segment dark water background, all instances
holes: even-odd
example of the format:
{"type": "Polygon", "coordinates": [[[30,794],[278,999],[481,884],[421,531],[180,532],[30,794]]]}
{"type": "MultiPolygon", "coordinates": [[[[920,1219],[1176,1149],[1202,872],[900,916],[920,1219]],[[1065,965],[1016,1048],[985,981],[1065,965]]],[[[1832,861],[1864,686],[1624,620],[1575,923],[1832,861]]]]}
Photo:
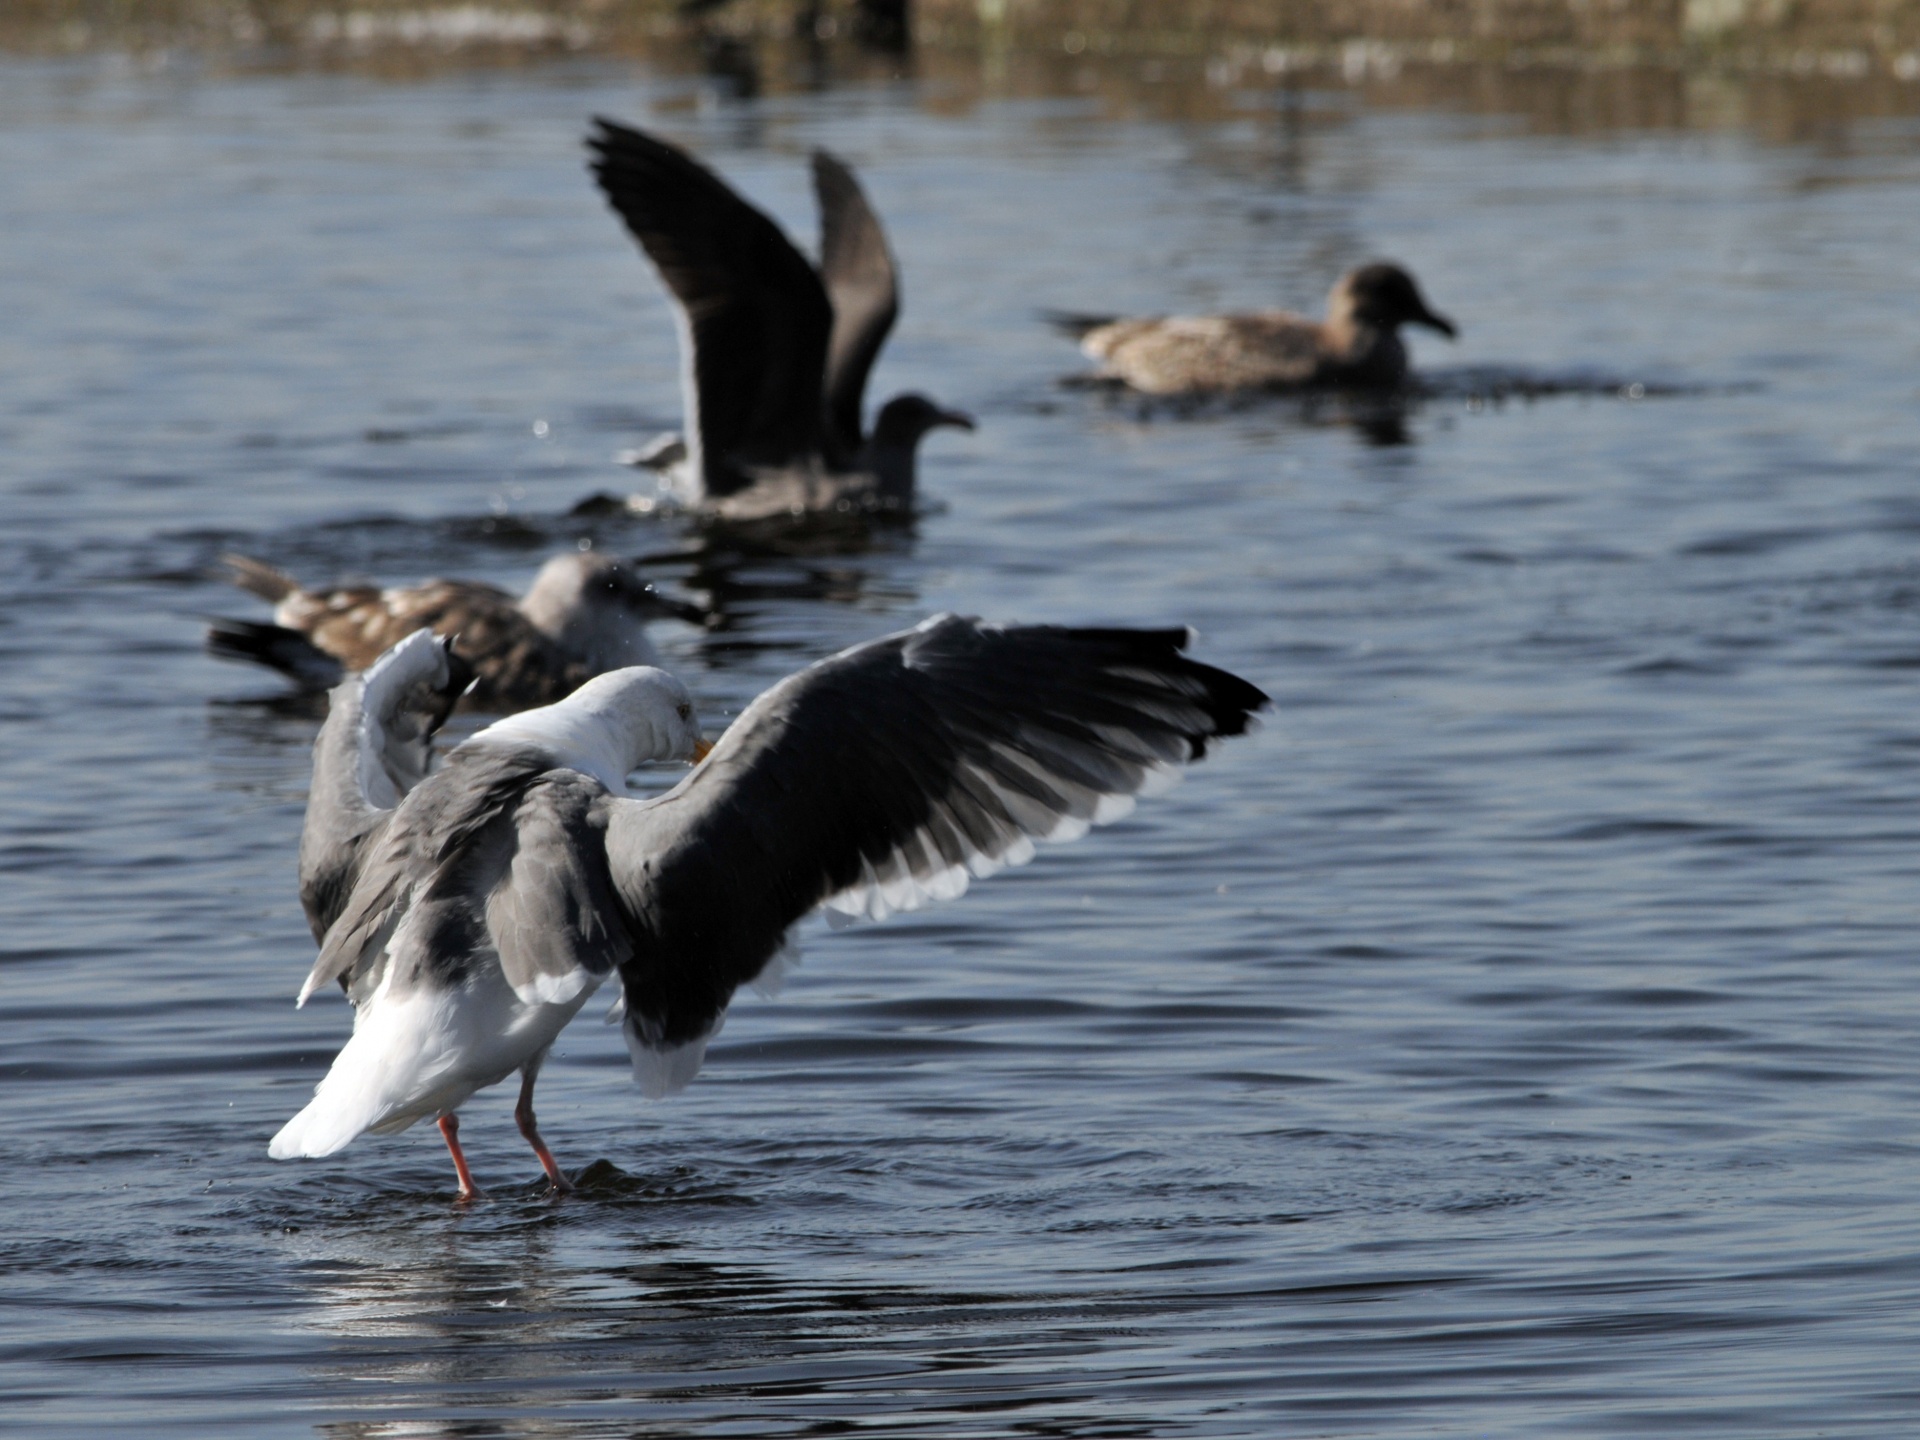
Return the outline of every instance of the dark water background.
{"type": "Polygon", "coordinates": [[[1518,117],[1259,93],[1207,121],[1130,118],[1073,98],[950,104],[909,81],[727,105],[695,82],[590,63],[389,83],[352,75],[232,76],[90,59],[0,64],[0,1426],[8,1435],[351,1436],[1901,1436],[1920,1426],[1920,705],[1920,121],[1840,114],[1785,138],[1750,128],[1540,132],[1518,117]],[[437,1136],[365,1139],[329,1162],[272,1164],[264,1150],[347,1032],[338,1003],[291,1008],[312,951],[292,890],[312,715],[269,703],[278,685],[200,654],[201,616],[260,612],[205,572],[230,547],[322,579],[466,574],[522,585],[544,554],[593,535],[722,607],[720,628],[661,627],[663,647],[717,725],[790,668],[943,607],[1007,618],[1195,623],[1203,656],[1256,678],[1279,702],[1273,721],[1125,823],[921,916],[808,940],[783,998],[743,996],[691,1091],[655,1107],[632,1091],[618,1037],[586,1012],[542,1080],[542,1122],[584,1193],[552,1204],[496,1090],[464,1112],[486,1202],[460,1209],[437,1136]],[[877,377],[976,410],[980,433],[931,441],[922,478],[939,505],[913,532],[765,555],[706,545],[675,522],[566,520],[578,497],[623,483],[609,456],[678,417],[674,337],[650,277],[583,176],[578,139],[594,110],[643,120],[689,142],[807,238],[806,149],[825,142],[859,166],[905,266],[907,311],[877,377]],[[1376,253],[1404,259],[1465,336],[1413,343],[1450,390],[1391,427],[1272,404],[1172,417],[1055,386],[1077,360],[1034,311],[1317,303],[1342,267],[1376,253]],[[1485,404],[1482,366],[1688,390],[1485,404]]]}

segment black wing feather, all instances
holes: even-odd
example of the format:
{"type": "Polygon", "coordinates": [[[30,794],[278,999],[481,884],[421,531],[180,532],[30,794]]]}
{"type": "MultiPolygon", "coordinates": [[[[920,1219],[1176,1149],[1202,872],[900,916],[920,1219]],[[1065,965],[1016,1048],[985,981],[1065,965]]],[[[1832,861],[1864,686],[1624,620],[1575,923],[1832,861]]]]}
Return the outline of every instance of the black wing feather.
{"type": "Polygon", "coordinates": [[[812,160],[813,178],[821,218],[820,273],[832,306],[831,337],[827,354],[823,400],[828,441],[838,459],[850,463],[864,442],[863,405],[868,375],[896,319],[899,307],[898,272],[883,229],[849,166],[825,150],[815,150],[812,160]]]}
{"type": "Polygon", "coordinates": [[[818,275],[773,221],[682,150],[641,131],[599,118],[587,144],[594,154],[591,168],[610,203],[648,255],[688,321],[696,414],[686,418],[699,443],[708,493],[723,496],[751,483],[741,467],[775,467],[804,463],[820,452],[821,394],[833,313],[818,275]]]}
{"type": "Polygon", "coordinates": [[[1033,839],[1076,833],[1106,817],[1102,801],[1139,792],[1156,773],[1203,756],[1211,739],[1243,733],[1267,697],[1242,679],[1184,657],[1187,632],[990,626],[968,618],[945,616],[822,661],[766,692],[734,723],[709,759],[674,791],[652,802],[615,801],[607,835],[612,872],[632,929],[632,955],[621,965],[633,1033],[653,1047],[685,1044],[709,1032],[739,985],[753,980],[779,950],[789,927],[818,906],[893,887],[868,913],[881,913],[957,892],[965,878],[1023,858],[1033,839]]]}

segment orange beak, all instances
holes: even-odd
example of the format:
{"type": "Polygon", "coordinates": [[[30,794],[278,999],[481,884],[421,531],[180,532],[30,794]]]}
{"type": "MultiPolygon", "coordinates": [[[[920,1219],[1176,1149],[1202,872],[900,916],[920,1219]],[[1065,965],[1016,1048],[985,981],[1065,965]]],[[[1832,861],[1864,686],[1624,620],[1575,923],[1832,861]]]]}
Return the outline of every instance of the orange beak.
{"type": "Polygon", "coordinates": [[[697,765],[704,761],[715,747],[714,743],[703,738],[697,741],[693,749],[691,764],[697,765]]]}

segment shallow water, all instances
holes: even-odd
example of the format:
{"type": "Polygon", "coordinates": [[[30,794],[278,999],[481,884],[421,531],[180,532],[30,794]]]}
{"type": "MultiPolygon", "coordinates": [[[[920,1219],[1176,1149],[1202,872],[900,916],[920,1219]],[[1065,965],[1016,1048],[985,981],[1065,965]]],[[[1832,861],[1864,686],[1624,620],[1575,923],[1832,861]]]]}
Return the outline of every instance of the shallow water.
{"type": "Polygon", "coordinates": [[[0,452],[7,530],[0,542],[0,1110],[6,1147],[0,1394],[9,1435],[672,1435],[1898,1435],[1920,1414],[1920,1004],[1913,984],[1920,850],[1920,499],[1916,499],[1920,124],[1864,118],[1785,145],[1744,130],[1541,134],[1496,115],[1366,108],[1347,95],[1249,96],[1237,119],[1128,121],[1071,98],[948,106],[908,83],[718,105],[693,82],[592,64],[391,84],[350,76],[208,77],[94,61],[0,64],[0,452]],[[464,1134],[490,1199],[463,1210],[432,1132],[362,1141],[332,1161],[279,1166],[264,1151],[347,1031],[344,1006],[290,1004],[312,954],[292,883],[313,718],[261,677],[200,654],[202,616],[260,612],[206,572],[231,547],[322,579],[469,574],[522,585],[545,552],[584,539],[652,558],[664,582],[719,606],[717,628],[660,627],[711,728],[805,660],[946,608],[1012,618],[1196,624],[1199,654],[1269,688],[1275,716],[1127,821],[925,915],[805,939],[806,960],[776,1002],[744,993],[693,1088],[657,1107],[634,1094],[617,1034],[585,1014],[542,1079],[542,1122],[583,1193],[548,1202],[497,1090],[470,1104],[464,1134]],[[859,166],[904,263],[908,309],[876,379],[975,410],[980,433],[931,441],[922,474],[936,505],[912,530],[762,553],[704,545],[675,521],[568,519],[580,497],[626,483],[608,457],[677,418],[673,335],[649,275],[582,175],[579,135],[595,110],[661,125],[809,237],[805,151],[824,142],[859,166]],[[1230,405],[1177,416],[1056,384],[1079,363],[1037,312],[1316,302],[1341,267],[1377,252],[1409,263],[1464,340],[1413,339],[1438,393],[1386,427],[1337,406],[1230,405]],[[1496,402],[1486,377],[1600,377],[1590,393],[1496,402]]]}

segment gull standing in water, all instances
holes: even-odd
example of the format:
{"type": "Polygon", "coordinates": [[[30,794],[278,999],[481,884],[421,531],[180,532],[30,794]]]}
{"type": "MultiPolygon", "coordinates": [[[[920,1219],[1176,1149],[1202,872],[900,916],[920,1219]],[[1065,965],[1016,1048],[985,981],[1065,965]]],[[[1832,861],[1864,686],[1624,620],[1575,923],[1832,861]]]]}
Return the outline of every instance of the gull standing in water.
{"type": "Polygon", "coordinates": [[[669,616],[702,624],[699,610],[663,597],[627,562],[603,554],[568,552],[548,559],[523,597],[482,582],[434,579],[412,587],[345,586],[308,591],[284,571],[241,555],[223,557],[235,585],[274,603],[274,624],[221,619],[209,627],[208,648],[216,657],[263,663],[315,691],[337,685],[346,672],[364,670],[399,640],[423,626],[449,638],[477,677],[464,702],[476,710],[503,713],[557,701],[597,674],[659,659],[645,629],[648,620],[669,616]]]}
{"type": "Polygon", "coordinates": [[[870,433],[863,426],[866,379],[899,311],[897,271],[883,231],[849,168],[824,150],[813,153],[813,176],[822,219],[821,262],[817,271],[769,218],[682,150],[643,132],[600,118],[588,141],[596,180],[653,265],[673,301],[680,334],[685,435],[659,440],[636,460],[660,471],[677,499],[722,519],[749,520],[823,512],[902,511],[912,506],[918,445],[925,434],[942,425],[972,430],[972,418],[912,392],[891,398],[880,410],[870,433]]]}
{"type": "Polygon", "coordinates": [[[1430,309],[1411,275],[1397,265],[1376,261],[1349,272],[1332,287],[1325,320],[1319,321],[1281,310],[1220,315],[1114,319],[1061,315],[1053,317],[1060,326],[1080,336],[1083,353],[1103,363],[1098,378],[1116,380],[1137,391],[1154,396],[1190,396],[1251,389],[1290,390],[1313,388],[1392,390],[1405,383],[1409,363],[1399,327],[1417,323],[1451,338],[1457,333],[1452,321],[1430,309]]]}
{"type": "Polygon", "coordinates": [[[337,982],[356,1008],[354,1032],[307,1106],[272,1139],[273,1158],[333,1155],[362,1133],[393,1133],[435,1119],[454,1159],[462,1199],[477,1193],[458,1139],[457,1108],[477,1090],[522,1075],[516,1122],[557,1190],[569,1186],[534,1122],[533,1082],[553,1041],[598,986],[617,973],[624,1034],[641,1090],[659,1097],[691,1081],[735,991],[777,965],[794,925],[817,908],[872,919],[962,895],[971,880],[1031,859],[1036,841],[1068,841],[1131,811],[1135,796],[1167,786],[1217,738],[1242,734],[1268,697],[1242,679],[1184,657],[1188,631],[1001,626],[945,614],[818,662],[767,690],[709,747],[685,686],[664,671],[642,666],[599,676],[561,703],[501,720],[452,749],[442,768],[405,790],[417,752],[390,759],[394,736],[418,736],[422,700],[447,689],[444,651],[421,633],[337,691],[316,748],[313,793],[301,846],[302,896],[322,946],[299,1000],[337,982]],[[648,761],[695,761],[689,777],[657,799],[627,798],[624,777],[648,761]]]}

